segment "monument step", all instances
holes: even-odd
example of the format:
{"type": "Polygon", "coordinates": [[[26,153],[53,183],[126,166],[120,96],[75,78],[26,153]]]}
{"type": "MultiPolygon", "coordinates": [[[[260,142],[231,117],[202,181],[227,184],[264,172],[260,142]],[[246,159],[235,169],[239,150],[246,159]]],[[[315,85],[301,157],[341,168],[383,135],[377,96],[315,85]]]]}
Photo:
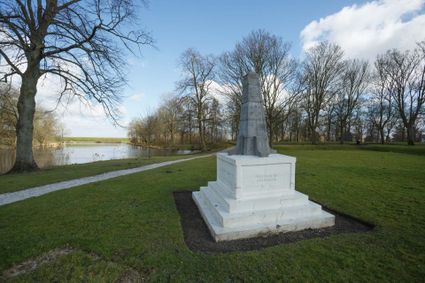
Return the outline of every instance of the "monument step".
{"type": "Polygon", "coordinates": [[[335,216],[324,211],[323,210],[316,214],[304,217],[292,218],[288,219],[282,218],[274,223],[264,224],[266,223],[253,223],[235,227],[222,227],[215,217],[213,210],[209,207],[205,198],[201,196],[201,192],[193,192],[193,198],[198,207],[203,207],[204,209],[199,210],[215,241],[222,241],[245,238],[264,235],[264,236],[276,233],[296,231],[307,229],[313,229],[333,226],[335,222],[335,216]]]}
{"type": "Polygon", "coordinates": [[[310,202],[309,204],[303,205],[294,206],[286,208],[273,209],[239,213],[233,214],[225,213],[218,212],[221,214],[223,227],[235,227],[242,226],[255,223],[262,224],[274,223],[283,219],[292,219],[302,217],[308,217],[321,212],[321,206],[310,202]]]}
{"type": "Polygon", "coordinates": [[[231,213],[249,211],[254,210],[275,209],[297,205],[308,204],[308,196],[293,190],[290,194],[281,195],[276,197],[265,196],[267,197],[244,199],[236,199],[228,197],[227,195],[223,193],[224,191],[217,183],[211,182],[208,187],[201,188],[206,193],[204,194],[208,194],[208,198],[216,204],[220,205],[225,212],[231,213]]]}
{"type": "Polygon", "coordinates": [[[243,226],[249,224],[267,224],[275,223],[283,219],[288,219],[312,216],[321,212],[321,206],[312,202],[308,201],[300,205],[291,205],[286,207],[270,208],[230,213],[225,211],[225,209],[222,205],[211,198],[211,194],[205,193],[209,191],[204,188],[200,191],[200,196],[211,212],[211,214],[219,225],[225,227],[232,227],[243,226]]]}
{"type": "Polygon", "coordinates": [[[211,209],[204,197],[202,197],[202,195],[201,191],[196,191],[192,193],[192,197],[197,206],[200,213],[204,220],[210,230],[211,231],[216,230],[219,224],[218,217],[219,219],[218,213],[215,209],[211,209]]]}
{"type": "Polygon", "coordinates": [[[220,190],[220,195],[226,198],[231,199],[235,198],[235,196],[231,189],[229,188],[217,181],[209,181],[207,187],[210,187],[215,189],[216,190],[220,190]]]}
{"type": "Polygon", "coordinates": [[[222,241],[261,236],[267,236],[271,234],[281,233],[304,230],[307,229],[315,229],[333,226],[335,223],[335,218],[332,214],[322,211],[320,213],[306,217],[290,219],[281,219],[277,222],[272,224],[264,225],[264,223],[258,224],[249,224],[244,226],[232,227],[221,227],[214,223],[209,228],[211,233],[216,241],[222,241]]]}

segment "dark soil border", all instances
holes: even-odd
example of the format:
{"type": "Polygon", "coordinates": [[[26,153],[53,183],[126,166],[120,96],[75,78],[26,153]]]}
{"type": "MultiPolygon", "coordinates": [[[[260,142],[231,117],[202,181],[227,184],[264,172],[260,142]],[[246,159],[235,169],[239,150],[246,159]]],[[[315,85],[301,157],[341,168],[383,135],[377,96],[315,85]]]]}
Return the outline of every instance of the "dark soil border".
{"type": "Polygon", "coordinates": [[[276,234],[263,237],[219,242],[215,242],[201,216],[197,207],[192,198],[192,191],[178,191],[173,193],[177,209],[180,215],[181,223],[183,230],[185,243],[191,251],[209,254],[215,254],[239,251],[248,251],[257,250],[272,246],[291,243],[314,238],[321,238],[336,234],[366,232],[373,229],[374,225],[352,217],[348,215],[323,207],[324,210],[335,215],[335,225],[331,227],[318,229],[308,229],[300,231],[276,234]]]}

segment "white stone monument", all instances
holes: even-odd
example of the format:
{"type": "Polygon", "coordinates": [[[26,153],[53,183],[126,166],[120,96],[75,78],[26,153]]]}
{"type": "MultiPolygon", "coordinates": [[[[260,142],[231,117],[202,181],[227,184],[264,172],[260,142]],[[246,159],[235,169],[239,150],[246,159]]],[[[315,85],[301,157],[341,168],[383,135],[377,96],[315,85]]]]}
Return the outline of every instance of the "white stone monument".
{"type": "Polygon", "coordinates": [[[308,200],[308,196],[295,190],[295,167],[296,159],[289,156],[271,153],[267,138],[264,112],[258,76],[253,72],[244,77],[240,125],[236,149],[231,153],[218,153],[217,158],[217,181],[209,182],[207,187],[201,187],[201,191],[193,192],[193,198],[214,239],[220,241],[247,238],[275,233],[303,230],[309,228],[320,228],[334,225],[335,219],[333,215],[322,210],[321,206],[308,200]]]}

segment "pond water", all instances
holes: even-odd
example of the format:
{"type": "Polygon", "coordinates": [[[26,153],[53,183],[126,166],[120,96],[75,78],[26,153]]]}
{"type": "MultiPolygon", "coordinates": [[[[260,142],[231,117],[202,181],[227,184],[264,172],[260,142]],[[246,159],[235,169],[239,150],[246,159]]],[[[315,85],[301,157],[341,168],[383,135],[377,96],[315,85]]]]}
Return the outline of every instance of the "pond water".
{"type": "MultiPolygon", "coordinates": [[[[61,165],[86,163],[104,160],[119,159],[134,158],[152,156],[165,156],[175,154],[189,154],[193,152],[190,150],[152,149],[141,147],[123,143],[78,143],[74,144],[66,144],[62,147],[58,148],[34,148],[34,157],[39,167],[43,168],[61,165]]],[[[15,157],[15,153],[14,149],[0,149],[0,173],[6,172],[12,167],[15,157]]]]}

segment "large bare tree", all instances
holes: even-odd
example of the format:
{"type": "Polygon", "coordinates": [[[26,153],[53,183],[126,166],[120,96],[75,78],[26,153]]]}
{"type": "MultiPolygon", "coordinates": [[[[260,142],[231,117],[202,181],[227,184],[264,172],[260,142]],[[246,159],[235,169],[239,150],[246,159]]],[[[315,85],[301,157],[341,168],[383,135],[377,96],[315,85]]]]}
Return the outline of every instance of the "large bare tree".
{"type": "MultiPolygon", "coordinates": [[[[296,71],[296,61],[290,55],[291,44],[285,42],[279,37],[271,34],[263,30],[257,30],[250,33],[247,37],[243,38],[241,42],[237,43],[233,51],[227,52],[220,56],[220,65],[219,78],[224,87],[223,89],[225,93],[229,98],[229,102],[233,104],[232,108],[238,111],[240,109],[242,90],[242,77],[251,71],[255,71],[259,75],[265,110],[266,120],[270,144],[273,141],[276,128],[282,124],[282,119],[286,119],[288,115],[290,106],[294,100],[294,96],[289,94],[289,89],[295,77],[296,71]]],[[[235,116],[238,122],[239,117],[238,113],[235,116]]]]}
{"type": "Polygon", "coordinates": [[[354,109],[360,105],[362,95],[364,95],[369,83],[368,64],[367,62],[354,59],[352,60],[348,60],[344,62],[344,67],[339,82],[339,87],[337,88],[335,108],[339,132],[340,143],[343,143],[346,138],[346,134],[350,127],[354,109]]]}
{"type": "Polygon", "coordinates": [[[425,101],[425,42],[418,44],[418,48],[402,52],[398,50],[391,50],[378,58],[382,62],[384,70],[389,79],[389,88],[392,96],[397,107],[399,116],[402,121],[404,126],[407,130],[408,145],[414,145],[415,139],[415,126],[419,117],[423,114],[425,101]]]}
{"type": "Polygon", "coordinates": [[[215,75],[214,71],[215,67],[215,59],[210,56],[204,56],[194,49],[189,48],[182,53],[179,64],[183,74],[183,78],[177,83],[177,88],[179,92],[185,94],[186,96],[194,107],[196,112],[197,124],[200,141],[201,150],[206,150],[206,138],[204,125],[206,117],[207,105],[212,98],[211,93],[211,85],[214,79],[215,75]]]}
{"type": "Polygon", "coordinates": [[[338,82],[340,78],[340,74],[344,67],[342,59],[343,57],[343,52],[340,46],[327,42],[322,42],[312,48],[306,53],[306,57],[302,64],[300,79],[300,83],[303,95],[302,94],[303,101],[302,106],[306,112],[307,116],[308,127],[310,132],[310,138],[312,143],[315,144],[318,142],[318,130],[320,114],[323,109],[324,105],[328,103],[330,98],[336,94],[339,86],[338,82]]]}
{"type": "Polygon", "coordinates": [[[29,170],[37,168],[32,151],[33,129],[33,121],[35,109],[35,97],[37,93],[37,84],[41,78],[48,76],[60,78],[62,90],[58,95],[58,101],[65,95],[75,95],[80,98],[100,102],[108,115],[113,118],[117,114],[115,106],[120,100],[120,89],[126,81],[123,70],[125,63],[124,50],[132,51],[152,42],[150,35],[134,26],[137,21],[135,13],[137,6],[136,0],[23,0],[0,1],[0,55],[1,59],[0,80],[7,80],[18,75],[20,83],[20,94],[18,104],[18,111],[16,160],[12,172],[29,170]]]}
{"type": "Polygon", "coordinates": [[[374,64],[374,70],[372,74],[371,87],[371,93],[370,98],[367,104],[368,108],[368,112],[367,113],[368,119],[372,125],[376,127],[379,133],[379,140],[381,144],[384,144],[386,140],[385,136],[389,137],[391,130],[394,126],[397,119],[394,101],[390,92],[390,82],[389,77],[386,73],[385,68],[385,62],[378,58],[374,64]]]}
{"type": "Polygon", "coordinates": [[[243,65],[242,56],[235,50],[223,53],[218,59],[218,65],[217,78],[222,85],[221,92],[226,98],[226,104],[227,122],[230,126],[232,139],[237,139],[239,128],[239,121],[241,108],[242,88],[242,79],[245,74],[246,76],[246,70],[242,67],[243,65]]]}
{"type": "Polygon", "coordinates": [[[175,142],[175,136],[177,132],[179,120],[182,115],[183,111],[182,100],[179,96],[171,96],[166,98],[159,108],[158,112],[161,121],[164,125],[165,133],[166,131],[165,138],[165,144],[168,145],[174,146],[175,142]],[[169,136],[169,143],[167,140],[167,136],[169,136]]]}

